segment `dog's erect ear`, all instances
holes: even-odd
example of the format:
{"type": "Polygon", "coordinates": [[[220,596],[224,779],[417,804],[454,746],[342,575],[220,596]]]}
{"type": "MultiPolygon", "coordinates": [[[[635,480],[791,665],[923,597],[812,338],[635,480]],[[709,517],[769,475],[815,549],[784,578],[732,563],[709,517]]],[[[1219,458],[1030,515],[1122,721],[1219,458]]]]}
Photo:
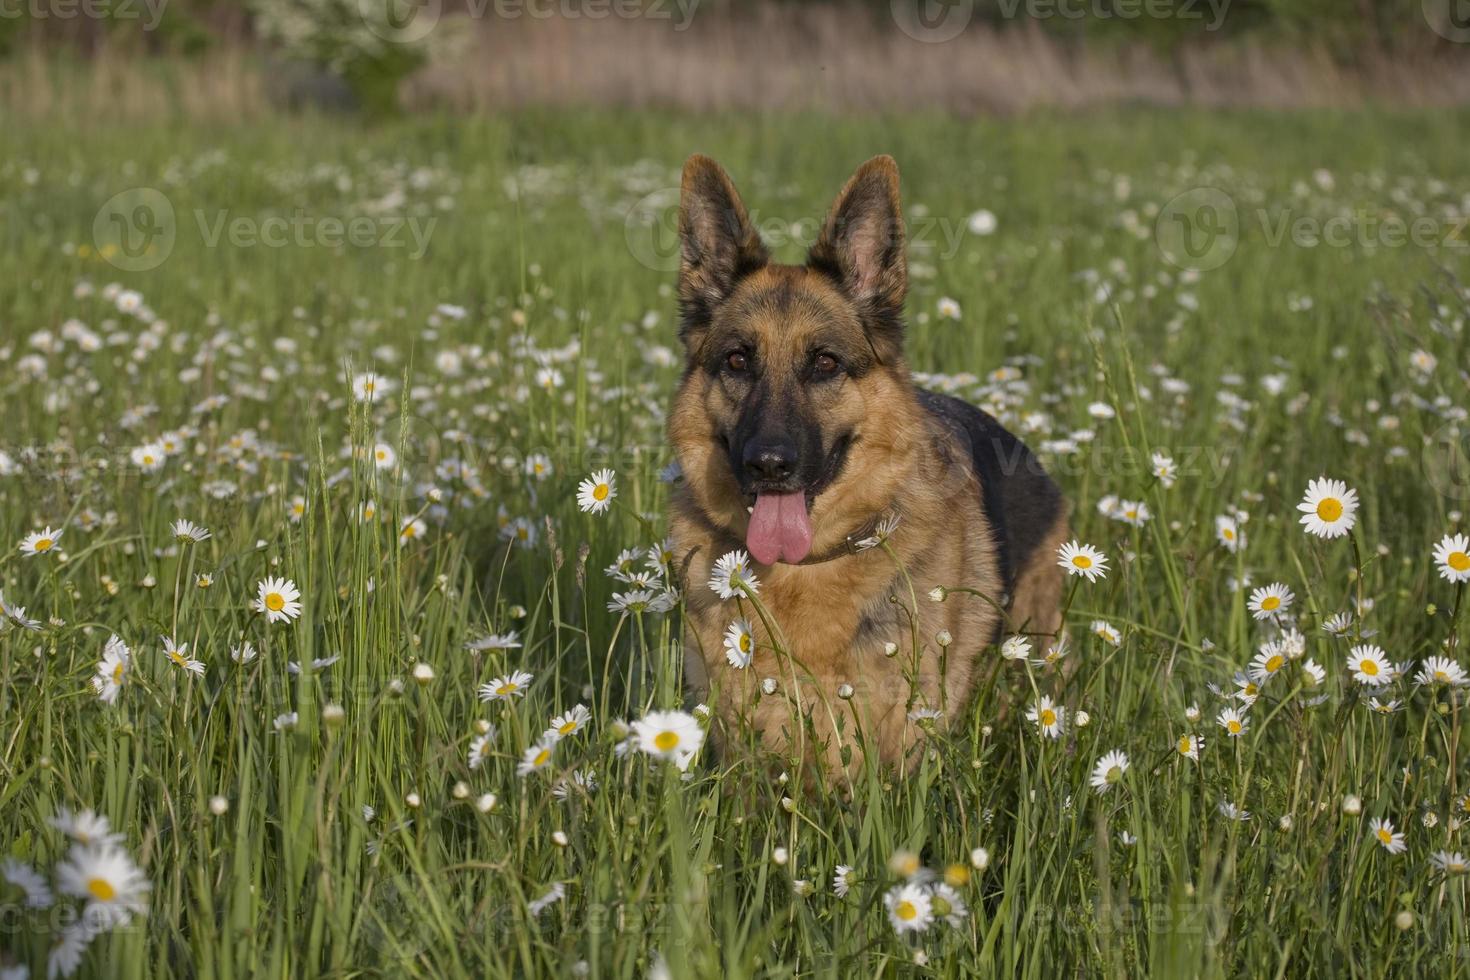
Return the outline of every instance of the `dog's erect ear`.
{"type": "Polygon", "coordinates": [[[707,325],[713,309],[730,295],[741,277],[766,265],[770,258],[730,178],[717,162],[697,153],[686,161],[682,173],[679,221],[681,256],[679,275],[679,297],[683,320],[680,337],[687,342],[689,333],[707,325]]]}
{"type": "Polygon", "coordinates": [[[907,284],[904,229],[900,204],[898,167],[892,157],[882,154],[861,165],[838,194],[819,237],[808,254],[808,266],[833,276],[858,305],[873,329],[894,334],[887,339],[901,344],[901,315],[907,284]]]}

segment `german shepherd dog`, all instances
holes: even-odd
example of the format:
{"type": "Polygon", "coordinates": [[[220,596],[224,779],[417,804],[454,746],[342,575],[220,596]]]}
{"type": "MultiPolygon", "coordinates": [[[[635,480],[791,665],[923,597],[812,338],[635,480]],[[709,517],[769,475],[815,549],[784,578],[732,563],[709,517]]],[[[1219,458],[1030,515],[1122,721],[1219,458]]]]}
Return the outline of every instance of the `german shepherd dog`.
{"type": "Polygon", "coordinates": [[[727,172],[709,157],[694,155],[683,169],[679,218],[681,253],[678,288],[685,367],[667,425],[682,473],[671,500],[671,534],[686,586],[686,672],[689,685],[714,708],[717,742],[728,750],[746,729],[789,764],[857,776],[868,753],[881,765],[909,769],[920,755],[925,724],[943,725],[963,712],[982,674],[1000,662],[995,647],[1005,632],[1031,633],[1042,645],[1059,633],[1062,575],[1056,553],[1068,530],[1063,496],[1032,454],[990,415],[958,399],[920,389],[911,380],[903,350],[907,273],[897,165],[882,155],[863,164],[840,191],[804,265],[773,264],[727,172]],[[738,549],[748,550],[759,594],[723,600],[707,584],[718,558],[738,549]],[[747,667],[726,656],[726,633],[738,617],[750,623],[755,644],[747,667]]]}

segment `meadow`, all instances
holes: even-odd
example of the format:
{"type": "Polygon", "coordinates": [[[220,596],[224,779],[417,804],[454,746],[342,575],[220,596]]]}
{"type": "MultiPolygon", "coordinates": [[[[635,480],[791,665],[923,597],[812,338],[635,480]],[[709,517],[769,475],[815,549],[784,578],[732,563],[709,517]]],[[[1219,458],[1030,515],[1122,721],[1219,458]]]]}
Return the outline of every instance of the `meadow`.
{"type": "Polygon", "coordinates": [[[1,279],[0,591],[0,976],[206,977],[1470,976],[1470,786],[1464,718],[1470,236],[1464,112],[1218,113],[1112,110],[985,120],[552,112],[361,125],[299,116],[229,125],[15,120],[0,131],[0,194],[7,272],[1,279]],[[841,181],[868,155],[891,152],[901,165],[910,235],[909,359],[919,379],[985,406],[1035,447],[1072,501],[1075,538],[1107,554],[1106,574],[1070,580],[1065,649],[991,649],[996,682],[940,719],[914,771],[808,783],[783,759],[724,758],[701,740],[708,715],[683,692],[680,602],[689,589],[662,549],[669,466],[662,416],[680,373],[671,235],[681,161],[696,149],[725,163],[780,258],[798,260],[841,181]],[[607,469],[611,487],[579,506],[579,484],[607,469]]]}

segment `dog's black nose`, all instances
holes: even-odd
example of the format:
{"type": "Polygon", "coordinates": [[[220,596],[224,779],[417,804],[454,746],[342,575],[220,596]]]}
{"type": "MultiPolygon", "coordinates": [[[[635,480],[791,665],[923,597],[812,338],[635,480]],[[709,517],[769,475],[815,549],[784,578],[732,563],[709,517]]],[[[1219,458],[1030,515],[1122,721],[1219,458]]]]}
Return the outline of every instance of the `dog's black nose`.
{"type": "Polygon", "coordinates": [[[797,457],[795,445],[784,439],[763,439],[749,441],[744,448],[743,461],[747,474],[755,480],[774,483],[788,480],[795,472],[797,457]]]}

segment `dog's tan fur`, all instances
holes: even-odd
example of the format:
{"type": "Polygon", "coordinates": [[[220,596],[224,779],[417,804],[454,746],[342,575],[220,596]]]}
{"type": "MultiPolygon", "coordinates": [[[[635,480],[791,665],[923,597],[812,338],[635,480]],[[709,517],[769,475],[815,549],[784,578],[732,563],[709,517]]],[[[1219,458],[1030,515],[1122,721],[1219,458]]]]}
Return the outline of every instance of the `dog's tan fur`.
{"type": "Polygon", "coordinates": [[[861,167],[839,196],[808,266],[771,265],[728,176],[712,160],[694,156],[685,168],[681,222],[685,248],[680,283],[689,364],[671,410],[668,431],[684,476],[673,493],[671,523],[676,559],[685,570],[688,680],[716,711],[724,745],[740,744],[739,731],[746,727],[790,765],[812,762],[856,775],[869,751],[883,764],[911,765],[924,735],[914,710],[934,709],[942,726],[967,707],[982,666],[1003,631],[1019,629],[1048,638],[1058,632],[1061,579],[1054,551],[1066,532],[1065,509],[1059,509],[1038,547],[1015,563],[1014,595],[1007,598],[996,531],[982,501],[981,479],[962,436],[922,406],[902,356],[900,314],[906,284],[896,165],[884,156],[861,167]],[[777,631],[774,637],[750,601],[722,600],[706,585],[717,558],[745,546],[748,508],[726,446],[749,396],[703,365],[735,335],[759,349],[764,378],[818,432],[825,451],[843,434],[851,436],[844,466],[811,503],[812,554],[828,559],[813,564],[756,566],[760,602],[777,631]],[[804,386],[792,367],[816,347],[835,350],[855,370],[834,384],[804,386]],[[736,670],[725,660],[724,633],[743,607],[758,640],[750,667],[736,670]],[[898,519],[897,529],[884,544],[848,554],[843,543],[854,533],[870,536],[880,516],[898,519]],[[935,586],[973,589],[936,602],[927,595],[935,586]],[[776,695],[760,691],[765,678],[777,680],[776,695]]]}

